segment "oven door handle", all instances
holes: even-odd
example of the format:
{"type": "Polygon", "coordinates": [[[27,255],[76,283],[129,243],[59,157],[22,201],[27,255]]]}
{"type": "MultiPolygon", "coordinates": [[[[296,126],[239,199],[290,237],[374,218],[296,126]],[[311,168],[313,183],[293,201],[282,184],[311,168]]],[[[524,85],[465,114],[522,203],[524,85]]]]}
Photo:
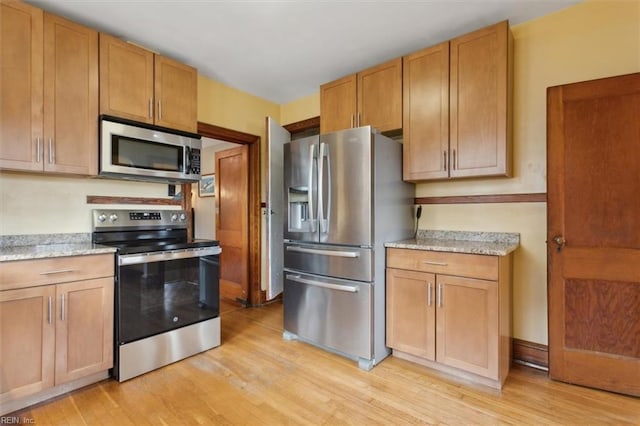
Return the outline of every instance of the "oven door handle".
{"type": "Polygon", "coordinates": [[[216,246],[212,247],[194,249],[174,250],[170,251],[156,252],[142,253],[123,255],[118,255],[118,265],[123,266],[135,264],[140,264],[164,261],[192,258],[215,255],[219,255],[222,251],[221,247],[216,246]]]}

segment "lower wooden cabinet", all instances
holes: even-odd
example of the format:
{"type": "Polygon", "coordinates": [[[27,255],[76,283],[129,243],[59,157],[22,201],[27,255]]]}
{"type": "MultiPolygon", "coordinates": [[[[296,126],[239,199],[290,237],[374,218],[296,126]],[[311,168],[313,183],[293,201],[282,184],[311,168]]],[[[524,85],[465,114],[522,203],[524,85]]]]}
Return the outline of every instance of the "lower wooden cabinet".
{"type": "Polygon", "coordinates": [[[489,256],[431,252],[393,248],[387,250],[386,288],[387,292],[387,346],[392,347],[393,355],[471,379],[500,389],[509,371],[511,322],[510,301],[511,256],[489,256]],[[483,278],[469,277],[475,273],[483,278]]]}
{"type": "Polygon", "coordinates": [[[22,397],[52,387],[54,383],[55,325],[53,317],[53,301],[55,297],[55,286],[47,286],[5,291],[0,292],[0,332],[1,338],[0,353],[2,377],[0,381],[0,404],[10,399],[22,397]]]}
{"type": "Polygon", "coordinates": [[[113,255],[88,256],[72,257],[51,259],[4,262],[0,282],[0,401],[3,407],[9,403],[107,370],[113,366],[113,328],[114,296],[113,255]],[[23,275],[49,276],[49,280],[61,282],[29,287],[29,283],[11,279],[23,267],[29,268],[23,275]],[[78,279],[87,275],[98,276],[78,279]]]}

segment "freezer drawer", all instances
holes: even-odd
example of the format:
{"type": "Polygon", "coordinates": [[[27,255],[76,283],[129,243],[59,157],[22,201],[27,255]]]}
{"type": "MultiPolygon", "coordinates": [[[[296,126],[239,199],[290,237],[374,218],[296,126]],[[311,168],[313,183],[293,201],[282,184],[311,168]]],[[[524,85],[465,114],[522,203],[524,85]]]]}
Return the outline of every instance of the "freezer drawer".
{"type": "Polygon", "coordinates": [[[373,281],[373,250],[364,248],[337,246],[318,244],[304,244],[288,242],[284,247],[284,268],[314,274],[368,282],[373,281]]]}
{"type": "Polygon", "coordinates": [[[362,283],[345,280],[327,278],[290,271],[285,269],[284,294],[284,329],[307,341],[353,357],[369,360],[373,358],[372,338],[372,287],[370,283],[362,283]]]}

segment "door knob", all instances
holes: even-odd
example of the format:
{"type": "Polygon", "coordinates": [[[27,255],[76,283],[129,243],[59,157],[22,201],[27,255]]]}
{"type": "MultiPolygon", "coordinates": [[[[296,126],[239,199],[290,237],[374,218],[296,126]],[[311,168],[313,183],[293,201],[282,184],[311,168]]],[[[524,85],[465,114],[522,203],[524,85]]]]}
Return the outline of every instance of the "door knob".
{"type": "Polygon", "coordinates": [[[566,243],[566,241],[562,235],[558,235],[553,238],[553,240],[557,245],[557,249],[559,253],[565,245],[566,243]]]}

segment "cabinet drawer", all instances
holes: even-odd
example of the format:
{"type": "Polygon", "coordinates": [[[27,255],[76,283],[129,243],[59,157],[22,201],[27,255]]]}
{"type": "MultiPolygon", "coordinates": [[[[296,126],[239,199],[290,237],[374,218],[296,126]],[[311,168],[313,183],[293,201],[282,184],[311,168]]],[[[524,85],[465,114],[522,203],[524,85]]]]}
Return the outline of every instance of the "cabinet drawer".
{"type": "Polygon", "coordinates": [[[481,255],[418,250],[389,248],[387,251],[387,267],[392,268],[428,272],[439,274],[445,274],[491,280],[498,280],[498,257],[481,255]]]}
{"type": "Polygon", "coordinates": [[[3,262],[1,266],[0,277],[0,290],[4,290],[37,286],[112,276],[114,275],[114,256],[110,254],[78,256],[3,262]]]}

